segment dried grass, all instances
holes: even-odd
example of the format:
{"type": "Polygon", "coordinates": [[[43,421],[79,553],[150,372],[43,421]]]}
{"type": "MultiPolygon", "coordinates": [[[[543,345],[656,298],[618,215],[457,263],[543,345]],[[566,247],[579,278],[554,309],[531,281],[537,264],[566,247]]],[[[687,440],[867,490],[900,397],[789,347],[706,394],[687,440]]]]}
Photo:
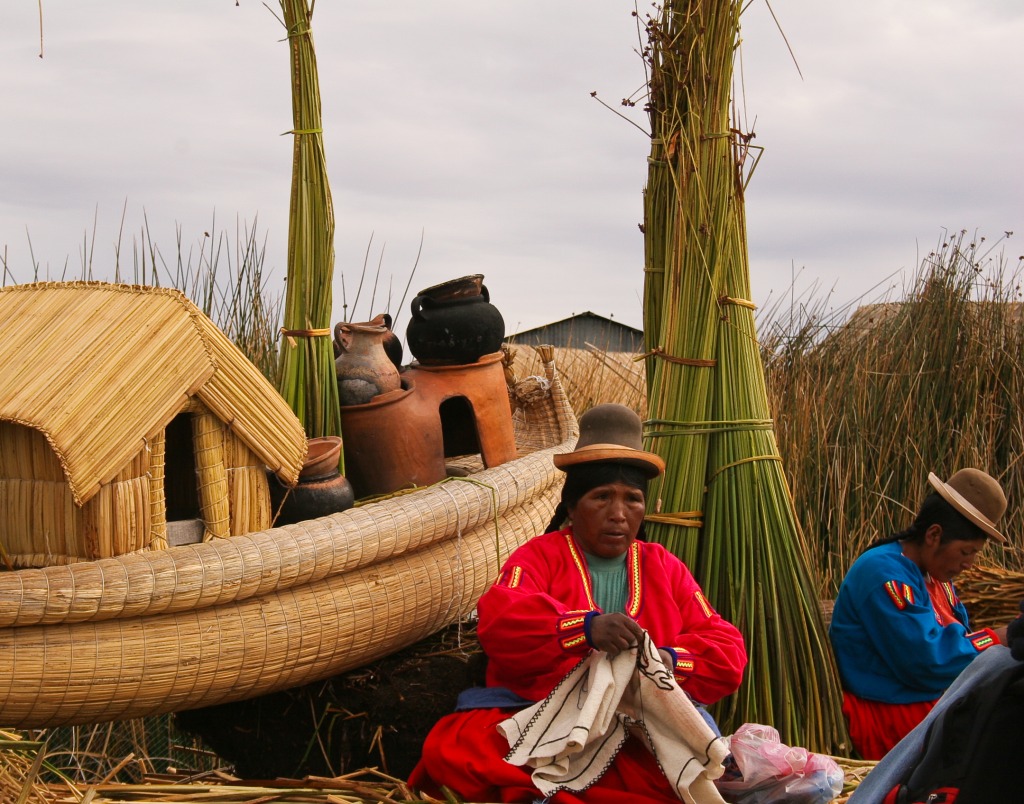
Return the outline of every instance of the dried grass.
{"type": "Polygon", "coordinates": [[[800,523],[808,539],[823,598],[833,598],[848,567],[871,540],[907,527],[928,489],[926,480],[929,470],[945,477],[964,466],[979,466],[999,478],[1011,503],[1003,524],[1010,543],[986,548],[986,563],[1015,570],[1024,569],[1024,465],[1024,408],[1018,402],[1024,395],[1024,325],[1018,280],[1020,265],[1011,273],[1002,255],[980,237],[975,243],[962,232],[944,239],[926,259],[903,298],[869,306],[838,324],[825,307],[808,308],[804,317],[770,326],[762,347],[777,435],[800,523]]]}
{"type": "MultiPolygon", "coordinates": [[[[615,402],[628,406],[642,416],[646,409],[646,388],[642,362],[637,362],[635,354],[623,352],[606,352],[590,346],[576,347],[557,347],[553,349],[554,358],[565,393],[577,417],[596,404],[615,402]]],[[[517,379],[544,375],[541,347],[516,345],[506,348],[511,355],[511,372],[517,379]]]]}

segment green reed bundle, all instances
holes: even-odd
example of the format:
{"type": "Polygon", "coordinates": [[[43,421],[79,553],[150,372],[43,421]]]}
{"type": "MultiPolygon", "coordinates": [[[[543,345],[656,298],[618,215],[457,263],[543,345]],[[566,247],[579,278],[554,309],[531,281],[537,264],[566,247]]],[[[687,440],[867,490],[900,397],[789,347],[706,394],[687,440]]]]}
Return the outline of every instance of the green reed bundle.
{"type": "Polygon", "coordinates": [[[311,28],[312,5],[303,0],[281,0],[291,60],[294,150],[289,223],[287,282],[284,316],[284,337],[281,350],[280,390],[304,426],[308,436],[341,435],[340,412],[330,324],[334,259],[334,218],[324,154],[319,85],[311,28]]]}
{"type": "Polygon", "coordinates": [[[775,725],[785,743],[830,753],[845,747],[846,737],[840,706],[841,695],[806,550],[797,524],[773,433],[751,304],[743,195],[749,142],[730,125],[730,90],[734,54],[739,42],[740,1],[726,0],[698,3],[669,0],[647,24],[652,145],[645,201],[645,333],[648,356],[649,414],[648,444],[666,460],[668,471],[659,491],[662,509],[651,516],[650,534],[686,560],[721,613],[744,632],[750,660],[743,684],[717,711],[723,730],[733,730],[745,721],[775,725]]]}

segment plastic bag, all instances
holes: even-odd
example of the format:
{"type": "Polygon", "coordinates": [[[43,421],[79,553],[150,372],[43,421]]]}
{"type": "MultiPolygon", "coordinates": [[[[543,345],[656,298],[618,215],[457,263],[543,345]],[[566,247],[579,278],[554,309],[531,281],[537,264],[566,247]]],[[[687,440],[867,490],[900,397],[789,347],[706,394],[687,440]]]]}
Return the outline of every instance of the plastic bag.
{"type": "Polygon", "coordinates": [[[842,790],[844,775],[836,762],[828,756],[812,753],[803,748],[787,746],[781,743],[778,731],[773,727],[757,724],[744,724],[728,738],[732,761],[727,761],[725,774],[715,782],[723,798],[732,804],[824,804],[836,798],[842,790]]]}

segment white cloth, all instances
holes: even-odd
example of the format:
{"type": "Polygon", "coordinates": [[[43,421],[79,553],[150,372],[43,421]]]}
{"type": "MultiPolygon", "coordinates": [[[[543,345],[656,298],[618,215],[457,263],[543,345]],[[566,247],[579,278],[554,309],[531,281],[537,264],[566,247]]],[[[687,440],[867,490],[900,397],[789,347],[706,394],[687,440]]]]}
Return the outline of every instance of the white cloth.
{"type": "Polygon", "coordinates": [[[545,699],[517,713],[497,726],[512,747],[505,759],[512,764],[533,767],[532,782],[546,797],[562,789],[579,792],[596,782],[612,762],[630,732],[641,738],[682,800],[690,804],[725,804],[713,781],[725,772],[722,763],[729,752],[726,742],[717,737],[663,663],[650,638],[645,633],[642,645],[611,658],[603,651],[594,651],[577,665],[545,699]]]}

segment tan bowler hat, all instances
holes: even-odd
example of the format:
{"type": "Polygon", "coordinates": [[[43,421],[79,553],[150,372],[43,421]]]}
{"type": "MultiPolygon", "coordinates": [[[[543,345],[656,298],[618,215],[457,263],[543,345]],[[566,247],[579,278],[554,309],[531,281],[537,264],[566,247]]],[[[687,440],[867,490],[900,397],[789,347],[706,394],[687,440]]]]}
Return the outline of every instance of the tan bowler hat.
{"type": "Polygon", "coordinates": [[[1002,533],[997,529],[996,524],[1006,511],[1007,503],[1003,490],[998,482],[984,471],[974,468],[964,468],[952,475],[947,482],[943,482],[937,475],[929,472],[928,481],[945,500],[959,512],[993,538],[1000,542],[1007,541],[1002,533]]]}
{"type": "Polygon", "coordinates": [[[556,467],[563,470],[573,466],[589,463],[606,462],[626,464],[640,469],[649,477],[654,477],[664,472],[665,466],[662,457],[642,449],[642,422],[636,413],[624,405],[613,403],[596,405],[584,413],[579,419],[580,435],[573,453],[555,454],[553,458],[556,467]]]}

